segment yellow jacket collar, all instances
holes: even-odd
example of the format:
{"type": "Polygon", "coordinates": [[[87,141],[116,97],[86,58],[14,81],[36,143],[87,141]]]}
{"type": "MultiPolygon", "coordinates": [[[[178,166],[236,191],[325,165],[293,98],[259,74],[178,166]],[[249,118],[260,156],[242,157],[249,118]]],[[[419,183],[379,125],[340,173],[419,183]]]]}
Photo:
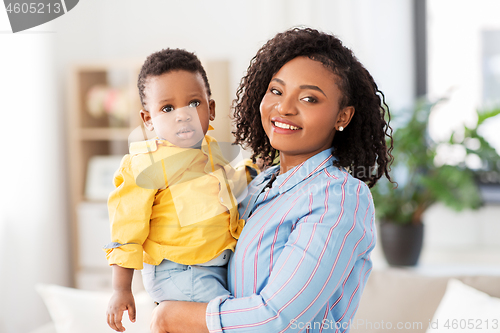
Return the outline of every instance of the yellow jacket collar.
{"type": "MultiPolygon", "coordinates": [[[[129,148],[129,152],[131,155],[144,154],[155,152],[159,146],[169,147],[173,147],[180,148],[166,140],[162,140],[157,137],[146,141],[132,142],[129,148]]],[[[211,136],[205,135],[202,145],[202,150],[208,154],[207,147],[210,143],[212,146],[214,142],[216,143],[215,139],[211,136]]],[[[211,127],[209,124],[209,131],[211,127]]],[[[190,149],[189,147],[185,149],[190,149]]]]}

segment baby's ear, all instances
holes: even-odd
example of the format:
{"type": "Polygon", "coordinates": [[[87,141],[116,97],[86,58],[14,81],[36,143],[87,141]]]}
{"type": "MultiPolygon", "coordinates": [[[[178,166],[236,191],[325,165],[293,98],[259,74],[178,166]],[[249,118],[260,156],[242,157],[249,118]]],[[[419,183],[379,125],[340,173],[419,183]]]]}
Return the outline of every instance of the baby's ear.
{"type": "Polygon", "coordinates": [[[215,105],[216,105],[214,100],[212,99],[210,99],[209,102],[209,111],[210,115],[209,117],[212,122],[215,118],[215,105]]]}
{"type": "Polygon", "coordinates": [[[141,109],[140,112],[141,119],[143,120],[145,126],[149,131],[153,131],[154,129],[151,116],[149,112],[145,110],[141,109]]]}

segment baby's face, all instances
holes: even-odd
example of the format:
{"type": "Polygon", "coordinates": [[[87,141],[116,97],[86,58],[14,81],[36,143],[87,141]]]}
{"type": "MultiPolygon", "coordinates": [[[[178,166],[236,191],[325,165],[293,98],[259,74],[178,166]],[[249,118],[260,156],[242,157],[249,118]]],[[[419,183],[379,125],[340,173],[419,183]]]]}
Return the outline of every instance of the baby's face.
{"type": "Polygon", "coordinates": [[[154,130],[157,136],[179,147],[195,147],[200,145],[208,129],[209,121],[215,118],[215,102],[210,100],[201,74],[180,70],[176,70],[157,76],[150,77],[146,80],[145,93],[145,102],[147,110],[141,110],[141,116],[148,130],[154,130]]]}

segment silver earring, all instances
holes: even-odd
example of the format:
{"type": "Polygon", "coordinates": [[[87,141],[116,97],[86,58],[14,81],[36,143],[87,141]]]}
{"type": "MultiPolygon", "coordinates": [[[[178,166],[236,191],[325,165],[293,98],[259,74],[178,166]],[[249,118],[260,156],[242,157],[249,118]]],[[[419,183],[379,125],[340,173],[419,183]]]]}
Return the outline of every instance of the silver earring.
{"type": "Polygon", "coordinates": [[[338,129],[338,131],[343,131],[344,129],[343,125],[342,127],[341,125],[338,129]]]}

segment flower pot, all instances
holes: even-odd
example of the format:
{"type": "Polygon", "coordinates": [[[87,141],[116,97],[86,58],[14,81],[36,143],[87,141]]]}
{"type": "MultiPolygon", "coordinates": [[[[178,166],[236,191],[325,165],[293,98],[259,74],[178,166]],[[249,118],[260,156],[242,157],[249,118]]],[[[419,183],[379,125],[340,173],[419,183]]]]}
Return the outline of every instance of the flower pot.
{"type": "Polygon", "coordinates": [[[417,263],[421,252],[423,241],[423,235],[424,227],[422,223],[416,224],[402,225],[389,222],[382,222],[380,226],[380,234],[383,252],[388,263],[392,266],[415,266],[417,263]]]}

